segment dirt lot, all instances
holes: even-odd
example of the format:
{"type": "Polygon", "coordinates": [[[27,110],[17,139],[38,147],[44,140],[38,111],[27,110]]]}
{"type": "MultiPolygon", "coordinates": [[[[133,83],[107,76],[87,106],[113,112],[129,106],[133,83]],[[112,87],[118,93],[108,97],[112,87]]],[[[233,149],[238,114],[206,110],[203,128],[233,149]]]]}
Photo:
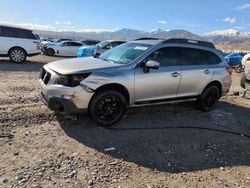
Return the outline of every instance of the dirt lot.
{"type": "Polygon", "coordinates": [[[98,128],[85,114],[78,118],[70,116],[66,117],[59,117],[45,107],[37,98],[36,94],[39,88],[37,79],[39,70],[44,64],[57,58],[38,56],[29,59],[27,63],[19,65],[11,63],[6,59],[0,59],[0,187],[122,187],[211,187],[250,187],[250,138],[243,135],[250,135],[250,97],[240,98],[232,95],[232,92],[239,90],[239,75],[234,74],[233,78],[234,82],[230,94],[222,99],[215,110],[209,113],[203,113],[195,109],[192,103],[129,109],[122,121],[111,129],[98,128]],[[116,149],[111,151],[104,150],[112,147],[116,149]],[[239,135],[228,133],[236,131],[239,135]]]}

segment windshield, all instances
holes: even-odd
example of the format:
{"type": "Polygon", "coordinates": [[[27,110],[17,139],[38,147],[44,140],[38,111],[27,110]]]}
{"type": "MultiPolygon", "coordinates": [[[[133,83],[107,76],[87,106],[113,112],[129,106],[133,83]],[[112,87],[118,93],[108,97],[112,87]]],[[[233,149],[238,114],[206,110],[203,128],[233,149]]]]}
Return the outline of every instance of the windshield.
{"type": "Polygon", "coordinates": [[[95,45],[99,48],[101,48],[105,46],[111,42],[107,41],[103,41],[101,42],[100,42],[97,44],[95,45]]]}
{"type": "Polygon", "coordinates": [[[152,46],[148,44],[134,43],[128,42],[130,43],[125,43],[103,53],[99,58],[104,60],[109,61],[120,64],[128,64],[130,63],[142,54],[148,49],[152,46]]]}

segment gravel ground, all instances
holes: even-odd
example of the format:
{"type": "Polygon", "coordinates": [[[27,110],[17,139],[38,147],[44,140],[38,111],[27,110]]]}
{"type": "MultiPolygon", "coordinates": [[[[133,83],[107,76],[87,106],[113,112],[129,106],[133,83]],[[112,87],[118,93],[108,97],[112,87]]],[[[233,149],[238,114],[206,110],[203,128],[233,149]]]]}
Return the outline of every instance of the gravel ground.
{"type": "Polygon", "coordinates": [[[233,92],[240,90],[238,73],[233,75],[233,84],[229,95],[222,98],[216,109],[209,113],[204,113],[195,109],[192,103],[166,105],[150,107],[129,109],[123,120],[111,129],[98,128],[85,114],[79,117],[70,116],[64,117],[58,116],[44,106],[37,98],[36,94],[39,88],[37,79],[40,68],[46,63],[58,59],[44,56],[31,57],[28,62],[20,65],[11,63],[5,58],[0,59],[0,187],[98,187],[102,188],[109,187],[146,187],[150,188],[161,187],[250,187],[250,138],[244,135],[250,135],[250,99],[248,94],[245,98],[233,96],[233,92]],[[232,134],[228,132],[236,132],[240,134],[232,134]]]}

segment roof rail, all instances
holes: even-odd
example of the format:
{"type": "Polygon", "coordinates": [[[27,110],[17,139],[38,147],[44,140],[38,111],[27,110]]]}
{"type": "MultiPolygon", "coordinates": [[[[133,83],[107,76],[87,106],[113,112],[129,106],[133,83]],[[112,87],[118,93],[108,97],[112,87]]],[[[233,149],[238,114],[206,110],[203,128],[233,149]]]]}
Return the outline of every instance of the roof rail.
{"type": "Polygon", "coordinates": [[[161,40],[159,38],[147,37],[140,37],[142,38],[134,39],[134,41],[145,40],[161,40]]]}
{"type": "Polygon", "coordinates": [[[168,39],[163,41],[163,43],[176,43],[187,44],[191,44],[201,46],[212,48],[215,48],[214,44],[210,42],[195,40],[191,39],[177,38],[171,38],[173,39],[168,39]]]}

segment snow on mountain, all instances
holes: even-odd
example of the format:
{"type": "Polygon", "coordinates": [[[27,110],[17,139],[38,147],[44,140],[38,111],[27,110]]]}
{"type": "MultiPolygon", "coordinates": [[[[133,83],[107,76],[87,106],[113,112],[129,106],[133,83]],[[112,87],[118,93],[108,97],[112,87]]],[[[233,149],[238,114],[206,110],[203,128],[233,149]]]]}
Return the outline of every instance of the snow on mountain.
{"type": "Polygon", "coordinates": [[[250,33],[242,32],[240,32],[234,29],[229,29],[227,30],[219,30],[211,32],[205,33],[201,36],[208,37],[222,36],[233,37],[250,37],[250,33]]]}

